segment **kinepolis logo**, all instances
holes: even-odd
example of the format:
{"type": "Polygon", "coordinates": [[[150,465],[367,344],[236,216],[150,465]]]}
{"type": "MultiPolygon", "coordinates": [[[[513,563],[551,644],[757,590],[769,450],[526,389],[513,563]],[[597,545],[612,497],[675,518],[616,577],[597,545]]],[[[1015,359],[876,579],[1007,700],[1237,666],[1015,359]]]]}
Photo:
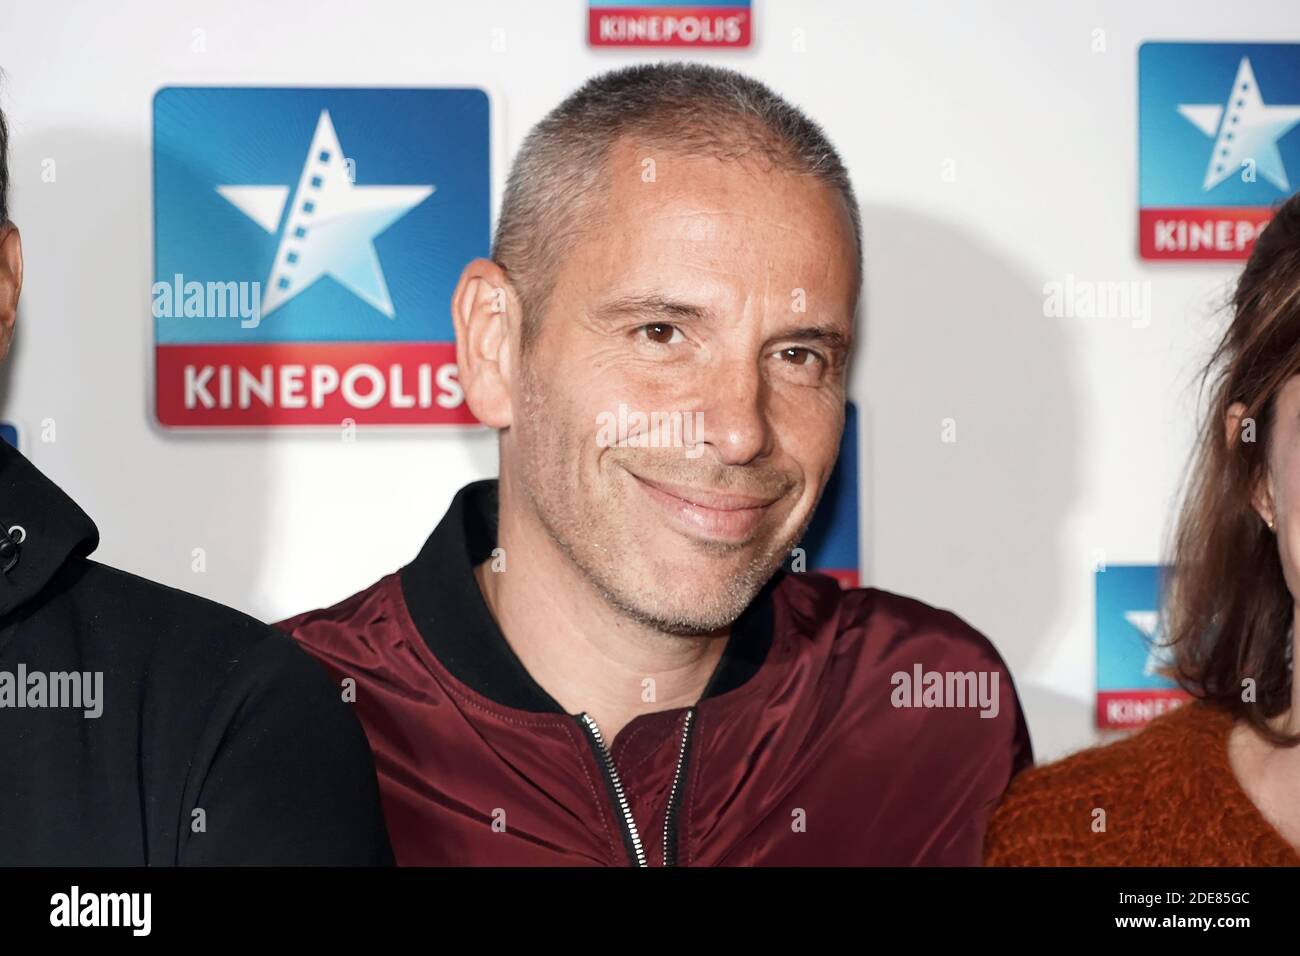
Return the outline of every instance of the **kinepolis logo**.
{"type": "Polygon", "coordinates": [[[1189,696],[1161,672],[1173,661],[1160,629],[1159,609],[1163,578],[1169,568],[1153,565],[1112,565],[1096,569],[1097,726],[1104,728],[1135,728],[1184,702],[1189,696]]]}
{"type": "Polygon", "coordinates": [[[1139,52],[1140,252],[1145,259],[1245,259],[1277,203],[1291,194],[1300,164],[1300,44],[1145,43],[1139,52]]]}
{"type": "Polygon", "coordinates": [[[485,92],[474,89],[287,89],[165,88],[154,99],[155,273],[151,296],[155,335],[155,402],[158,421],[167,426],[337,425],[348,418],[360,424],[459,424],[472,422],[458,378],[448,303],[464,262],[490,251],[489,106],[485,92]]]}
{"type": "Polygon", "coordinates": [[[752,14],[750,0],[705,0],[699,3],[684,3],[677,0],[640,0],[636,2],[621,0],[589,0],[588,41],[591,46],[651,47],[749,47],[752,35],[752,14]]]}

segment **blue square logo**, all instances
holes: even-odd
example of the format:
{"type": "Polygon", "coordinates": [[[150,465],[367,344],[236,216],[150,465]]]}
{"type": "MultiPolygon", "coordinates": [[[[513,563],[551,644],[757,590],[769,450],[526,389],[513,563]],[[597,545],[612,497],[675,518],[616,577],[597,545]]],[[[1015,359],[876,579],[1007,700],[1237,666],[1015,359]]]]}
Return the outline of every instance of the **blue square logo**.
{"type": "Polygon", "coordinates": [[[1140,248],[1143,259],[1247,259],[1255,239],[1271,217],[1273,208],[1300,187],[1300,44],[1267,44],[1148,42],[1139,50],[1139,160],[1140,248]]]}
{"type": "Polygon", "coordinates": [[[154,271],[155,385],[157,418],[167,426],[337,425],[344,420],[380,424],[472,423],[456,374],[449,300],[465,262],[490,252],[490,109],[487,95],[479,89],[165,88],[154,97],[154,271]]]}

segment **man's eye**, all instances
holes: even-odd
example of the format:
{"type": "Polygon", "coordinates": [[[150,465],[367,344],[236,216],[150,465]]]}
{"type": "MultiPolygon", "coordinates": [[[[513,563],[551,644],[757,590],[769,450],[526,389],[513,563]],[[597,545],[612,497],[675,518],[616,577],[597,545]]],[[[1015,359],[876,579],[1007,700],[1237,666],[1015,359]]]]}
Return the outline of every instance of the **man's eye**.
{"type": "Polygon", "coordinates": [[[670,324],[660,323],[655,323],[642,326],[637,330],[649,340],[657,344],[672,344],[681,339],[681,334],[677,327],[670,324]]]}
{"type": "Polygon", "coordinates": [[[805,348],[795,347],[789,347],[781,350],[780,354],[783,360],[791,364],[802,366],[811,364],[818,360],[819,356],[811,350],[805,348]]]}

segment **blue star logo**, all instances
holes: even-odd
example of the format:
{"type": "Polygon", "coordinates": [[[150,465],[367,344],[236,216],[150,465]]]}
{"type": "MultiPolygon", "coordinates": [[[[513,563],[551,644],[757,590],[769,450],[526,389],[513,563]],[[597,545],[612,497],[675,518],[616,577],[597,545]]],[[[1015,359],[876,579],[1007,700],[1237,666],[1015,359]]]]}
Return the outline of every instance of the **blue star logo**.
{"type": "Polygon", "coordinates": [[[322,110],[291,200],[289,185],[219,185],[216,192],[273,236],[284,218],[283,230],[262,297],[262,316],[267,316],[327,275],[390,319],[396,315],[373,240],[434,192],[434,185],[355,185],[328,111],[322,110]],[[291,205],[285,218],[286,201],[291,205]]]}
{"type": "Polygon", "coordinates": [[[1233,86],[1224,104],[1178,104],[1178,113],[1215,141],[1202,186],[1202,191],[1209,191],[1238,172],[1243,163],[1253,162],[1259,174],[1285,192],[1291,191],[1277,141],[1300,122],[1300,105],[1268,105],[1264,101],[1248,57],[1241,58],[1233,86]]]}

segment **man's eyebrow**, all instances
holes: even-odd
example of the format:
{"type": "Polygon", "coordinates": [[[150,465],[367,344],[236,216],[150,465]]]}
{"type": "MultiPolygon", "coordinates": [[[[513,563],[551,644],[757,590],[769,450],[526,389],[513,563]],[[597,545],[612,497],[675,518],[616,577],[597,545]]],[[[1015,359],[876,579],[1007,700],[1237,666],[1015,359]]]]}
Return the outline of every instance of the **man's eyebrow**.
{"type": "MultiPolygon", "coordinates": [[[[708,320],[712,314],[709,309],[655,294],[622,297],[603,304],[595,310],[596,316],[602,319],[612,319],[619,316],[630,315],[661,318],[665,320],[708,320]]],[[[809,325],[781,332],[771,338],[822,344],[829,349],[847,351],[851,346],[851,337],[835,328],[821,325],[809,325]]]]}
{"type": "Polygon", "coordinates": [[[847,351],[851,346],[851,337],[836,329],[824,326],[813,325],[801,327],[776,334],[773,338],[784,340],[792,340],[824,344],[829,348],[847,351]]]}
{"type": "Polygon", "coordinates": [[[711,314],[708,309],[655,294],[625,296],[603,304],[594,311],[598,317],[607,319],[625,315],[657,316],[665,319],[688,320],[706,320],[711,314]]]}

